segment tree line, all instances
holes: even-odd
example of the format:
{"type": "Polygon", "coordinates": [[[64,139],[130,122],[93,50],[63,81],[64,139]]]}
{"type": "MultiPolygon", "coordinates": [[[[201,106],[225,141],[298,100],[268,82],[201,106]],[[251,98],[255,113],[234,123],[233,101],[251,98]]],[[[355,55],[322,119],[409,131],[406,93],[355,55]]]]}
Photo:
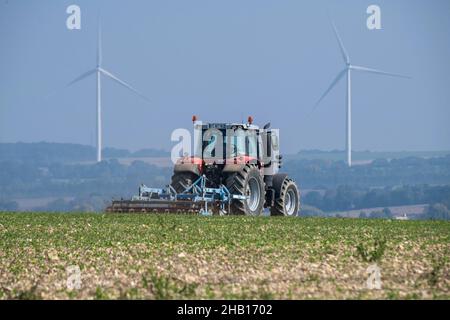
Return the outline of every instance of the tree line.
{"type": "Polygon", "coordinates": [[[302,197],[303,203],[320,209],[324,211],[342,211],[378,207],[384,207],[435,203],[441,203],[450,208],[450,185],[439,186],[421,185],[375,188],[367,188],[361,189],[354,187],[344,185],[339,187],[322,191],[311,191],[302,197]]]}
{"type": "MultiPolygon", "coordinates": [[[[26,143],[20,142],[18,143],[0,143],[0,161],[22,161],[31,163],[46,164],[50,164],[56,162],[60,162],[64,163],[68,162],[72,163],[82,161],[94,161],[96,158],[96,149],[92,146],[68,143],[52,143],[48,142],[26,143]]],[[[156,149],[143,149],[133,152],[126,149],[110,148],[103,148],[102,153],[104,158],[131,158],[154,157],[167,157],[171,154],[167,151],[156,149]]]]}
{"type": "Polygon", "coordinates": [[[349,185],[360,188],[367,187],[379,187],[405,185],[426,184],[450,184],[450,155],[425,159],[427,158],[410,157],[390,160],[382,159],[375,160],[370,163],[362,165],[356,165],[349,167],[342,161],[320,160],[290,160],[285,163],[282,170],[287,172],[304,189],[321,189],[334,188],[344,185],[349,185]]]}

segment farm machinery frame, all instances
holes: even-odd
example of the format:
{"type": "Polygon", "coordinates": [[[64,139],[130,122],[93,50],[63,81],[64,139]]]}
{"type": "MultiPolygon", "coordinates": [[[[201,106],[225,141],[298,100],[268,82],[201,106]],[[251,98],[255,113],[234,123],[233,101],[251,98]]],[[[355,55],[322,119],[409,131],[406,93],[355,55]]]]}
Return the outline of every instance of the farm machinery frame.
{"type": "Polygon", "coordinates": [[[299,190],[295,182],[284,173],[278,172],[281,167],[282,157],[279,152],[279,132],[275,129],[270,129],[270,122],[261,128],[253,124],[253,118],[249,117],[247,123],[203,123],[194,116],[192,120],[194,124],[194,155],[186,154],[178,158],[175,163],[171,183],[165,188],[150,188],[144,185],[139,186],[139,194],[128,200],[114,200],[106,210],[107,212],[178,213],[199,213],[205,215],[217,214],[222,215],[232,214],[258,216],[263,214],[264,208],[268,208],[271,215],[286,216],[296,216],[300,208],[300,197],[299,190]]]}

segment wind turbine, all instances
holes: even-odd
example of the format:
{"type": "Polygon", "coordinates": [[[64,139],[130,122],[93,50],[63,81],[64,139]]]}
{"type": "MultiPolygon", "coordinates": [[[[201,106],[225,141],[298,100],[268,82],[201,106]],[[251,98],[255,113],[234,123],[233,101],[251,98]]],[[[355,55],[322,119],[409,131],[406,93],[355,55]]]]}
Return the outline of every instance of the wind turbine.
{"type": "Polygon", "coordinates": [[[76,78],[66,85],[66,88],[84,79],[93,74],[96,74],[97,84],[97,108],[96,112],[97,128],[97,138],[96,144],[97,152],[96,159],[99,163],[102,159],[102,130],[101,107],[101,74],[111,79],[132,91],[146,100],[148,101],[150,100],[137,90],[127,83],[114,75],[110,72],[106,70],[102,67],[102,47],[101,30],[101,26],[100,21],[98,25],[97,58],[97,64],[95,68],[88,71],[82,74],[76,78]]]}
{"type": "Polygon", "coordinates": [[[344,46],[341,38],[333,21],[331,21],[333,27],[334,33],[338,42],[343,59],[345,64],[345,68],[341,71],[340,71],[336,77],[314,106],[313,109],[315,109],[319,104],[331,90],[339,81],[342,77],[347,76],[347,94],[346,99],[347,103],[346,126],[346,145],[347,161],[349,168],[352,164],[351,151],[351,144],[352,140],[351,135],[351,70],[364,72],[384,75],[403,78],[410,78],[410,77],[394,73],[387,72],[380,70],[351,64],[349,56],[344,46]]]}

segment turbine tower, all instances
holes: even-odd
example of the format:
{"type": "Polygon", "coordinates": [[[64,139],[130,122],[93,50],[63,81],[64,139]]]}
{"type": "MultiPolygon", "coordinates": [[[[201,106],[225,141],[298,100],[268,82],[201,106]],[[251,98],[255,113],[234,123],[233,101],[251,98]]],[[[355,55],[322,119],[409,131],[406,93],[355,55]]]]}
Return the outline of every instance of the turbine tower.
{"type": "Polygon", "coordinates": [[[106,70],[102,67],[102,49],[101,28],[101,24],[99,20],[98,28],[97,51],[97,64],[95,68],[88,71],[82,74],[76,78],[66,85],[66,88],[86,78],[92,74],[96,74],[97,85],[96,98],[96,111],[97,133],[96,146],[97,150],[96,159],[99,163],[102,159],[102,128],[101,105],[101,74],[111,79],[132,91],[146,100],[148,101],[150,100],[137,90],[127,83],[114,75],[110,72],[106,70]]]}
{"type": "Polygon", "coordinates": [[[352,161],[351,155],[352,145],[351,120],[351,70],[364,72],[384,75],[403,78],[410,78],[410,77],[394,73],[387,72],[380,70],[351,64],[349,56],[344,46],[341,38],[333,21],[332,22],[333,30],[339,45],[342,56],[345,64],[345,68],[341,71],[340,71],[336,77],[319,99],[314,106],[313,109],[315,109],[325,97],[339,81],[342,77],[347,76],[347,89],[346,100],[347,104],[346,113],[346,145],[347,163],[350,168],[352,161]]]}

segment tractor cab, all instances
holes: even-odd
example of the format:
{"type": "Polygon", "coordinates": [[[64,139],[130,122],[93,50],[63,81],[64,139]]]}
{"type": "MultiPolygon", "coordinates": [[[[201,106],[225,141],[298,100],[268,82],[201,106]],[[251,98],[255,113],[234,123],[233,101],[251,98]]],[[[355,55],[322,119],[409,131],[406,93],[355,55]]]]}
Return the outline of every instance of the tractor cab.
{"type": "Polygon", "coordinates": [[[260,168],[265,168],[266,170],[271,167],[272,174],[276,172],[280,165],[280,159],[278,141],[278,130],[273,130],[269,129],[270,124],[265,125],[262,130],[258,126],[253,124],[253,120],[250,116],[247,123],[203,123],[194,118],[194,155],[191,159],[197,164],[201,162],[203,166],[214,165],[238,165],[250,163],[256,165],[260,168]]]}

